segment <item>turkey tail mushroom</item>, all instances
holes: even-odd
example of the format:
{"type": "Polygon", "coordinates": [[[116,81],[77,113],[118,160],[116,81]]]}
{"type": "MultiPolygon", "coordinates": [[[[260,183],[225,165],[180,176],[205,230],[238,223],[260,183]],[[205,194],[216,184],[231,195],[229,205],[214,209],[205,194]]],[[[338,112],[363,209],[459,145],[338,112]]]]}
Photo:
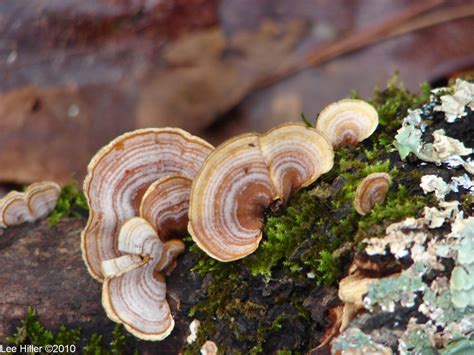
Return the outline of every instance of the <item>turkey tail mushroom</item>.
{"type": "Polygon", "coordinates": [[[291,193],[311,183],[332,168],[334,155],[331,145],[317,130],[297,124],[286,124],[264,134],[251,133],[242,135],[225,142],[209,155],[193,181],[190,200],[188,230],[199,247],[212,257],[221,261],[230,261],[242,258],[252,253],[258,246],[262,236],[263,215],[265,210],[273,201],[280,200],[284,202],[291,193]]]}
{"type": "Polygon", "coordinates": [[[316,128],[325,134],[335,148],[347,145],[354,145],[369,137],[375,130],[378,125],[378,114],[374,107],[366,102],[361,100],[347,99],[343,99],[329,105],[322,110],[316,121],[316,128]]]}
{"type": "Polygon", "coordinates": [[[354,206],[357,212],[362,215],[365,215],[370,212],[377,203],[381,203],[385,200],[391,181],[389,174],[385,173],[372,173],[363,179],[357,187],[354,200],[354,206]]]}

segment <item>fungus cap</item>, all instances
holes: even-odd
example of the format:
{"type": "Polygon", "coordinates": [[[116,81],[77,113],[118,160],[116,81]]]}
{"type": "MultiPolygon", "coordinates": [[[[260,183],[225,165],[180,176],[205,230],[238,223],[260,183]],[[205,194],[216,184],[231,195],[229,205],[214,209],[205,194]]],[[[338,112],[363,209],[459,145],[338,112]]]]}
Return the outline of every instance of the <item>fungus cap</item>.
{"type": "Polygon", "coordinates": [[[357,187],[354,200],[354,206],[357,212],[362,215],[365,215],[371,211],[376,204],[384,201],[386,197],[391,181],[390,175],[386,173],[372,173],[364,178],[357,187]]]}
{"type": "Polygon", "coordinates": [[[88,174],[84,182],[84,192],[90,208],[89,220],[81,236],[83,257],[91,275],[100,281],[105,278],[101,268],[102,261],[116,258],[120,256],[117,240],[120,226],[129,219],[138,215],[140,203],[147,188],[157,180],[171,174],[179,174],[188,178],[193,178],[208,155],[214,148],[203,140],[177,128],[169,128],[155,129],[151,128],[133,131],[118,137],[100,150],[93,158],[88,167],[88,174]]]}
{"type": "Polygon", "coordinates": [[[269,131],[260,138],[260,148],[262,152],[270,171],[270,176],[280,198],[284,203],[293,192],[312,183],[321,175],[329,171],[333,165],[334,153],[328,141],[319,133],[315,130],[311,129],[299,124],[286,124],[273,129],[269,131]]]}
{"type": "Polygon", "coordinates": [[[370,136],[374,132],[378,125],[378,114],[374,107],[366,102],[361,100],[349,99],[344,99],[333,103],[324,108],[319,115],[316,122],[316,128],[322,132],[327,136],[333,147],[337,147],[345,145],[354,145],[370,136]]]}
{"type": "Polygon", "coordinates": [[[107,276],[104,282],[102,292],[102,302],[108,316],[116,322],[124,324],[125,328],[136,337],[147,340],[161,340],[168,336],[174,327],[174,323],[169,306],[166,300],[166,286],[164,278],[161,272],[168,268],[177,255],[184,250],[184,244],[179,241],[170,241],[163,244],[153,227],[144,219],[135,217],[123,224],[118,237],[119,250],[127,254],[114,259],[102,261],[103,274],[107,276]],[[172,250],[171,257],[168,250],[172,250]]]}
{"type": "Polygon", "coordinates": [[[151,184],[144,195],[140,205],[140,216],[148,221],[154,228],[157,232],[161,240],[166,241],[186,230],[188,219],[189,197],[191,189],[192,180],[184,176],[177,174],[171,174],[162,178],[151,184]]]}
{"type": "Polygon", "coordinates": [[[21,224],[25,222],[33,222],[45,217],[55,208],[61,192],[59,185],[53,182],[46,181],[31,184],[24,192],[13,191],[7,194],[4,198],[0,199],[0,227],[7,227],[21,224]]]}
{"type": "Polygon", "coordinates": [[[252,133],[241,135],[225,142],[209,155],[193,182],[190,200],[188,230],[199,247],[212,257],[221,261],[230,261],[239,259],[252,253],[258,246],[262,236],[263,215],[266,208],[275,200],[285,201],[291,193],[311,183],[324,173],[330,170],[333,164],[333,150],[325,137],[316,130],[299,124],[285,124],[263,135],[252,133]]]}

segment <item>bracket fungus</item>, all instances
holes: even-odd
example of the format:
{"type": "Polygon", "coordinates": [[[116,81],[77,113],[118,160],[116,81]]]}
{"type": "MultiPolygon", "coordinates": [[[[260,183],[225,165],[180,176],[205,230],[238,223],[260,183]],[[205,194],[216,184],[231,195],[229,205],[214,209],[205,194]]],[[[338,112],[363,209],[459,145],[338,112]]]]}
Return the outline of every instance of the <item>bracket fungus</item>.
{"type": "Polygon", "coordinates": [[[0,199],[0,226],[5,228],[27,222],[33,222],[45,217],[55,208],[61,192],[59,185],[53,182],[46,181],[31,184],[24,192],[13,191],[7,194],[4,198],[0,199]]]}
{"type": "Polygon", "coordinates": [[[182,130],[173,128],[139,130],[122,135],[100,150],[90,162],[84,185],[84,192],[90,208],[89,220],[82,234],[82,246],[83,256],[89,271],[93,277],[103,282],[102,301],[107,314],[113,321],[123,324],[128,331],[141,339],[150,340],[161,340],[168,336],[175,325],[166,297],[165,277],[176,267],[176,259],[184,250],[184,242],[172,238],[176,237],[186,229],[191,181],[205,159],[214,148],[206,142],[182,130]]]}
{"type": "Polygon", "coordinates": [[[347,145],[354,145],[369,137],[375,130],[378,125],[378,114],[374,107],[368,103],[362,100],[350,99],[343,99],[329,105],[322,110],[316,121],[316,128],[327,136],[333,147],[337,147],[347,145]]]}
{"type": "MultiPolygon", "coordinates": [[[[120,256],[117,240],[120,226],[129,219],[138,215],[140,204],[146,190],[151,184],[159,179],[172,174],[179,174],[192,180],[206,158],[214,148],[203,140],[177,128],[168,128],[156,129],[152,128],[133,131],[118,137],[100,150],[92,159],[88,167],[88,174],[84,182],[84,192],[90,208],[89,220],[82,234],[82,247],[84,260],[92,276],[100,281],[105,278],[101,268],[102,261],[116,258],[120,256]]],[[[153,225],[156,221],[150,221],[153,225]]]]}
{"type": "Polygon", "coordinates": [[[389,174],[385,173],[372,173],[364,178],[357,187],[354,200],[354,206],[357,212],[362,215],[365,215],[370,212],[375,205],[384,201],[388,191],[391,181],[389,174]]]}
{"type": "Polygon", "coordinates": [[[276,201],[285,202],[293,192],[312,183],[321,175],[329,171],[333,165],[334,154],[332,147],[323,134],[314,129],[298,124],[284,124],[262,135],[255,133],[245,134],[229,140],[224,143],[211,153],[194,179],[190,198],[188,231],[198,246],[213,258],[225,262],[240,259],[252,253],[258,246],[262,236],[263,215],[266,208],[276,201]]]}
{"type": "Polygon", "coordinates": [[[103,261],[102,266],[103,272],[107,277],[104,282],[102,292],[102,301],[107,314],[115,322],[122,323],[129,332],[142,339],[149,340],[161,340],[169,335],[175,325],[166,297],[166,283],[163,275],[177,256],[184,251],[184,243],[175,240],[163,243],[153,227],[144,218],[136,217],[126,222],[120,230],[118,241],[118,248],[124,255],[114,259],[103,261]]]}

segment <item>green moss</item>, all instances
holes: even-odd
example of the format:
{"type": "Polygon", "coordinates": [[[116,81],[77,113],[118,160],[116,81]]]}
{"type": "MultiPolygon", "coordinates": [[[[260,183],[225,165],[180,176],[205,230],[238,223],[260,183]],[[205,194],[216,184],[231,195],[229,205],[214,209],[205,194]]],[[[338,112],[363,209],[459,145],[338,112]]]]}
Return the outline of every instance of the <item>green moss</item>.
{"type": "Polygon", "coordinates": [[[288,205],[283,208],[278,215],[269,216],[266,220],[264,230],[265,238],[255,253],[244,259],[244,263],[250,270],[253,275],[261,275],[270,278],[272,269],[281,262],[289,268],[296,271],[299,270],[299,265],[293,263],[291,257],[296,248],[308,237],[315,222],[324,207],[321,201],[311,196],[306,192],[299,192],[289,201],[288,205]]]}
{"type": "Polygon", "coordinates": [[[29,344],[37,346],[44,346],[49,344],[66,345],[74,344],[79,340],[80,328],[69,329],[69,330],[62,326],[59,331],[55,334],[45,328],[39,321],[36,311],[30,307],[27,312],[26,318],[21,321],[21,326],[17,328],[16,332],[13,335],[6,338],[7,343],[11,345],[27,345],[29,344]]]}
{"type": "Polygon", "coordinates": [[[362,98],[358,92],[357,90],[353,89],[352,89],[349,96],[350,99],[362,99],[362,98]]]}
{"type": "Polygon", "coordinates": [[[112,340],[107,348],[103,343],[102,335],[93,334],[90,339],[85,339],[81,338],[81,329],[78,327],[69,329],[62,324],[60,329],[55,333],[45,328],[43,324],[39,321],[37,312],[31,306],[27,312],[26,317],[13,335],[6,337],[6,341],[7,345],[16,345],[14,346],[27,345],[41,346],[50,345],[76,345],[79,343],[86,343],[82,350],[83,353],[93,355],[124,354],[127,343],[127,339],[128,335],[123,334],[123,327],[117,324],[112,333],[112,340]]]}
{"type": "Polygon", "coordinates": [[[339,259],[333,255],[333,254],[326,250],[322,250],[319,255],[318,264],[317,269],[320,275],[319,282],[327,285],[331,285],[335,283],[340,273],[340,268],[339,259]]]}
{"type": "Polygon", "coordinates": [[[462,199],[461,205],[463,210],[467,214],[469,215],[473,209],[474,203],[474,195],[472,194],[465,194],[462,199]]]}
{"type": "MultiPolygon", "coordinates": [[[[253,277],[249,275],[243,262],[239,262],[220,264],[220,268],[215,268],[212,272],[212,281],[208,284],[206,299],[196,304],[189,312],[189,316],[201,319],[197,340],[192,344],[186,346],[184,354],[196,354],[207,339],[215,340],[219,345],[219,353],[226,353],[226,343],[215,338],[216,327],[226,327],[225,333],[221,328],[220,333],[230,334],[232,339],[242,344],[247,344],[244,353],[255,354],[264,354],[264,344],[271,334],[289,328],[295,319],[302,319],[306,320],[310,317],[302,305],[305,298],[304,294],[298,295],[284,293],[274,298],[272,304],[291,303],[297,311],[297,315],[279,314],[273,321],[268,318],[268,304],[259,304],[258,298],[254,299],[250,298],[247,293],[253,286],[253,282],[260,282],[258,277],[253,277]],[[247,326],[252,324],[252,331],[248,330],[247,326]],[[241,329],[242,324],[248,325],[241,329]]],[[[200,271],[204,270],[211,263],[200,263],[200,271]]],[[[233,354],[237,352],[232,350],[233,354]]]]}
{"type": "Polygon", "coordinates": [[[88,211],[88,207],[86,199],[84,195],[77,187],[77,181],[71,181],[70,183],[62,187],[60,196],[58,200],[57,204],[54,210],[49,214],[48,221],[50,226],[54,226],[58,224],[60,220],[66,218],[75,217],[79,217],[83,214],[88,211]]]}
{"type": "Polygon", "coordinates": [[[399,74],[397,73],[389,79],[386,89],[382,91],[378,89],[375,90],[374,97],[370,102],[375,108],[379,115],[379,125],[385,130],[389,129],[391,131],[399,128],[401,120],[406,116],[408,109],[413,109],[418,107],[429,100],[430,96],[430,85],[426,82],[420,85],[421,92],[419,95],[412,93],[403,86],[399,79],[399,74]]]}
{"type": "MultiPolygon", "coordinates": [[[[125,354],[132,353],[129,349],[128,340],[130,337],[130,335],[125,333],[122,325],[118,324],[113,328],[112,334],[112,339],[109,344],[104,344],[103,335],[93,334],[90,339],[87,343],[82,350],[83,354],[88,355],[108,355],[125,354]]],[[[137,350],[133,351],[133,355],[138,355],[138,351],[137,350]]]]}
{"type": "MultiPolygon", "coordinates": [[[[207,320],[201,321],[197,335],[197,339],[191,344],[185,344],[184,355],[191,355],[200,354],[200,350],[203,345],[207,340],[212,339],[212,337],[215,332],[215,322],[209,319],[205,319],[207,320]]],[[[220,343],[218,349],[220,354],[225,353],[225,348],[220,343]]]]}
{"type": "Polygon", "coordinates": [[[277,355],[291,355],[294,353],[289,350],[283,349],[285,350],[279,350],[277,351],[277,355]]]}

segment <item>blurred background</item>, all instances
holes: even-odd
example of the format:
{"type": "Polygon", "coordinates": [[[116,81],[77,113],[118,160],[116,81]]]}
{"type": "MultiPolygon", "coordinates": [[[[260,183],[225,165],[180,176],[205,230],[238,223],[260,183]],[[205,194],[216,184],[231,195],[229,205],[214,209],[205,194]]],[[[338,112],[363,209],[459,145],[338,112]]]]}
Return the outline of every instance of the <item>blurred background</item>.
{"type": "Polygon", "coordinates": [[[248,131],[264,131],[282,122],[299,121],[302,111],[311,120],[328,103],[348,96],[354,88],[363,98],[369,98],[376,84],[381,88],[397,69],[405,86],[417,92],[420,82],[427,81],[435,85],[445,83],[450,77],[469,72],[474,68],[474,0],[406,0],[146,0],[1,0],[0,6],[0,182],[5,192],[8,186],[48,179],[65,184],[72,176],[82,182],[89,161],[98,149],[120,134],[137,128],[171,126],[180,127],[218,144],[231,136],[248,131]]]}

